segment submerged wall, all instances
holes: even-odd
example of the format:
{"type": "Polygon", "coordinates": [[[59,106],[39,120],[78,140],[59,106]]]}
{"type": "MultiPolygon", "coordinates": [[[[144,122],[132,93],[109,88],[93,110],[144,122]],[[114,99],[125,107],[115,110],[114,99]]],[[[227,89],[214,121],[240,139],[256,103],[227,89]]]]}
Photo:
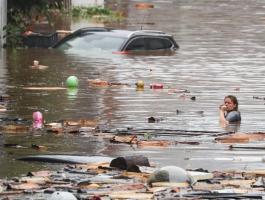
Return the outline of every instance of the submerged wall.
{"type": "Polygon", "coordinates": [[[3,28],[6,24],[7,20],[7,0],[0,0],[0,47],[3,47],[3,45],[5,41],[4,36],[3,38],[4,34],[3,28]]]}

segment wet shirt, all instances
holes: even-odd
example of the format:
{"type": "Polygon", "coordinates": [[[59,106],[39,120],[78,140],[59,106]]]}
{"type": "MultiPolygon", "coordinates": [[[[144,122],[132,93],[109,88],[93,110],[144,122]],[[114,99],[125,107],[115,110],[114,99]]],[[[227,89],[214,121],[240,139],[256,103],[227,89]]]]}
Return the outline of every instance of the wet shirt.
{"type": "Polygon", "coordinates": [[[225,115],[226,120],[230,122],[237,122],[241,121],[241,117],[240,112],[236,111],[232,111],[228,113],[225,115]]]}

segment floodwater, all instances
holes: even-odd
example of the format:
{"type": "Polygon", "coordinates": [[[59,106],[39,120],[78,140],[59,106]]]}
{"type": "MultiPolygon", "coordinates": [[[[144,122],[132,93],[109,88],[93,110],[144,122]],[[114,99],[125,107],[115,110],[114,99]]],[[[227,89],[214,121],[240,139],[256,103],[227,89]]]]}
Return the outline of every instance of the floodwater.
{"type": "MultiPolygon", "coordinates": [[[[265,116],[264,107],[264,100],[252,98],[254,96],[265,97],[264,65],[265,61],[265,2],[258,0],[249,1],[245,0],[168,0],[164,1],[153,0],[154,8],[145,10],[137,10],[134,5],[139,1],[125,1],[121,4],[109,3],[114,7],[121,9],[128,15],[124,22],[113,26],[130,29],[148,29],[163,30],[173,35],[181,48],[173,55],[131,55],[99,54],[88,51],[84,54],[74,55],[65,54],[51,49],[37,49],[1,50],[0,65],[0,77],[1,93],[10,95],[11,99],[8,103],[8,111],[0,113],[1,118],[18,118],[31,120],[33,112],[37,110],[42,112],[46,122],[51,122],[66,119],[99,119],[99,125],[107,129],[124,129],[128,128],[149,129],[196,131],[218,133],[229,131],[219,126],[218,115],[218,107],[222,102],[225,95],[232,94],[238,97],[240,110],[242,115],[242,122],[237,131],[245,133],[258,132],[265,132],[264,120],[265,116]],[[42,86],[47,87],[64,87],[66,78],[72,74],[79,78],[79,87],[75,90],[64,90],[50,91],[28,90],[24,87],[42,86]],[[112,87],[102,88],[90,87],[86,79],[100,79],[112,82],[129,84],[129,87],[112,87]],[[34,59],[40,60],[40,64],[50,66],[45,70],[34,70],[29,67],[34,59]],[[164,83],[164,90],[153,90],[148,87],[153,83],[164,83]],[[145,82],[145,90],[137,91],[134,84],[141,79],[145,82]],[[152,116],[162,120],[158,123],[148,123],[147,119],[152,116]],[[186,89],[191,93],[174,93],[172,89],[186,89]],[[196,97],[195,101],[191,100],[192,95],[196,97]],[[184,111],[177,114],[176,110],[184,111]]],[[[54,165],[22,162],[15,159],[23,155],[54,153],[88,155],[99,155],[116,156],[134,154],[143,154],[159,165],[176,165],[188,168],[222,169],[227,168],[245,169],[250,168],[262,168],[265,164],[258,159],[265,155],[264,151],[227,151],[227,146],[213,143],[210,134],[201,136],[179,137],[175,134],[166,136],[176,140],[200,141],[201,145],[194,146],[186,145],[167,148],[138,149],[127,145],[109,145],[94,138],[77,135],[58,135],[51,133],[45,133],[9,134],[2,132],[0,151],[0,177],[17,175],[32,170],[55,167],[59,165],[54,165]],[[4,143],[15,143],[28,147],[33,143],[48,146],[48,151],[40,152],[30,148],[20,149],[3,148],[4,143]]]]}

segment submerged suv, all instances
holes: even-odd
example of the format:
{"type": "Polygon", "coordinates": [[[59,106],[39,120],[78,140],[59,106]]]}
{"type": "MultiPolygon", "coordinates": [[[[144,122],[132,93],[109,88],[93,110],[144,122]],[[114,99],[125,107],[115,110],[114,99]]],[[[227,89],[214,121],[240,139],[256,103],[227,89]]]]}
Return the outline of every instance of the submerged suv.
{"type": "Polygon", "coordinates": [[[136,31],[122,30],[107,28],[82,28],[72,33],[64,38],[54,45],[54,48],[60,49],[65,51],[72,50],[83,50],[87,51],[98,50],[102,50],[109,51],[117,53],[126,53],[144,51],[163,51],[165,50],[174,51],[179,48],[178,44],[175,42],[174,38],[170,35],[160,31],[150,30],[140,30],[136,31]]]}

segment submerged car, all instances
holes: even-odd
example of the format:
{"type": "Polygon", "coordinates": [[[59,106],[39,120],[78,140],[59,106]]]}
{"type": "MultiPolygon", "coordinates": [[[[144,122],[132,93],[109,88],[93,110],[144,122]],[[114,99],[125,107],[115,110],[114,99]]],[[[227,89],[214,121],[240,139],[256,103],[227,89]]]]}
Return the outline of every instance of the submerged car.
{"type": "Polygon", "coordinates": [[[139,30],[137,31],[121,30],[109,28],[82,28],[72,33],[64,38],[54,45],[54,48],[67,51],[68,50],[83,50],[88,51],[97,50],[110,51],[116,53],[126,53],[144,51],[163,51],[165,50],[174,51],[180,47],[178,45],[172,36],[161,31],[151,30],[139,30]]]}

